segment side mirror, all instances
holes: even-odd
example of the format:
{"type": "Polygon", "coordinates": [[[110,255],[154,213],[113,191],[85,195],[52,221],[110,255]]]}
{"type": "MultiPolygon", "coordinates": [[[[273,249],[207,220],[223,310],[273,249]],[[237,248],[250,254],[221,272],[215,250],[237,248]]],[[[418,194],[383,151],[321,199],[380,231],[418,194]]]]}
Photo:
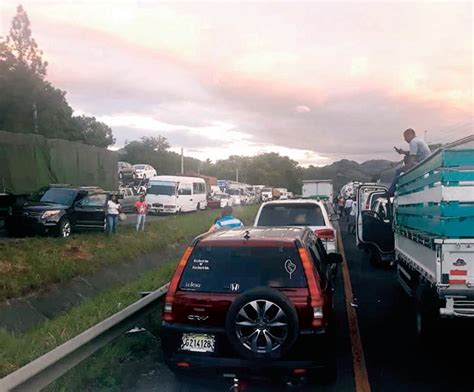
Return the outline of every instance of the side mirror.
{"type": "Polygon", "coordinates": [[[329,253],[328,256],[328,262],[331,264],[340,264],[343,262],[343,258],[342,258],[341,254],[337,253],[329,253]]]}

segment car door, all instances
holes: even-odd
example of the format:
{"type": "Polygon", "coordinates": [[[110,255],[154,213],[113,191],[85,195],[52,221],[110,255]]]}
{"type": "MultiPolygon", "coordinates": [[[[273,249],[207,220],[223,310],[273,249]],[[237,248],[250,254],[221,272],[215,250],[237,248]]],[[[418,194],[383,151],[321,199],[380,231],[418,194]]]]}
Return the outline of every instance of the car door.
{"type": "Polygon", "coordinates": [[[105,226],[105,214],[108,197],[108,193],[94,193],[88,195],[75,203],[74,206],[74,211],[76,226],[79,229],[96,229],[103,230],[105,226]]]}
{"type": "Polygon", "coordinates": [[[357,214],[356,237],[356,242],[357,246],[375,246],[381,253],[385,254],[393,252],[394,246],[394,235],[391,220],[387,221],[385,217],[380,215],[378,211],[372,210],[370,205],[373,197],[380,197],[380,195],[387,191],[386,187],[375,184],[364,184],[358,189],[357,196],[357,214]]]}
{"type": "Polygon", "coordinates": [[[314,266],[320,278],[320,285],[324,299],[325,306],[324,313],[328,314],[332,311],[333,305],[332,299],[335,283],[336,266],[329,265],[327,258],[327,254],[324,248],[324,246],[320,239],[313,235],[308,237],[307,244],[307,248],[313,260],[314,266]]]}

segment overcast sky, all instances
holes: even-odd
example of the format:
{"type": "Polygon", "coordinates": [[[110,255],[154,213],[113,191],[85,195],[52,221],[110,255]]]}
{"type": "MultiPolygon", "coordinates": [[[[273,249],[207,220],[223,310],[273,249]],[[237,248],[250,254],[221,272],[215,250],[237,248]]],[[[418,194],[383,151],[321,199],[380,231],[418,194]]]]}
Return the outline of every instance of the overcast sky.
{"type": "MultiPolygon", "coordinates": [[[[102,0],[23,0],[23,4],[31,20],[33,33],[49,64],[47,77],[55,86],[67,91],[67,99],[76,112],[95,116],[112,127],[119,148],[128,140],[160,134],[168,138],[174,149],[185,148],[186,155],[217,160],[233,154],[248,155],[273,151],[289,156],[304,165],[320,165],[344,158],[360,161],[376,158],[397,159],[393,146],[403,146],[402,131],[411,126],[423,137],[426,129],[428,141],[445,142],[473,133],[473,7],[471,2],[347,2],[175,2],[102,0]]],[[[7,34],[18,1],[0,0],[0,35],[7,34]]]]}

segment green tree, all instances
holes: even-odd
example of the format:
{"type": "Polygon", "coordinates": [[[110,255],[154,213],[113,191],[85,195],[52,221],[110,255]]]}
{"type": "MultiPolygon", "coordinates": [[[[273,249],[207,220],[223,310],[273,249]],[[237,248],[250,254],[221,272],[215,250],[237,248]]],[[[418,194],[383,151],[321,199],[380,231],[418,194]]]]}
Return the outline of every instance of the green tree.
{"type": "Polygon", "coordinates": [[[3,46],[3,50],[0,54],[0,58],[8,57],[11,62],[11,66],[15,69],[25,68],[33,74],[43,78],[46,74],[47,62],[42,60],[43,52],[38,47],[37,43],[33,37],[28,16],[26,12],[20,4],[17,8],[17,12],[12,21],[9,33],[3,46]]]}
{"type": "Polygon", "coordinates": [[[158,152],[162,152],[167,151],[170,147],[170,145],[166,137],[164,137],[160,135],[156,137],[146,136],[141,138],[141,141],[144,146],[149,148],[154,151],[158,152]]]}
{"type": "Polygon", "coordinates": [[[80,132],[82,141],[87,144],[92,145],[99,147],[107,147],[115,143],[115,140],[112,133],[112,129],[104,123],[97,121],[95,117],[81,116],[72,117],[79,131],[80,132]]]}
{"type": "Polygon", "coordinates": [[[114,142],[112,131],[107,125],[96,121],[93,117],[85,117],[73,118],[73,111],[66,99],[66,92],[56,88],[45,79],[47,71],[47,62],[42,59],[43,52],[39,48],[32,34],[29,18],[22,6],[17,6],[17,12],[12,21],[9,35],[4,39],[0,39],[0,130],[21,133],[37,133],[49,138],[58,138],[79,141],[105,148],[114,142]]]}

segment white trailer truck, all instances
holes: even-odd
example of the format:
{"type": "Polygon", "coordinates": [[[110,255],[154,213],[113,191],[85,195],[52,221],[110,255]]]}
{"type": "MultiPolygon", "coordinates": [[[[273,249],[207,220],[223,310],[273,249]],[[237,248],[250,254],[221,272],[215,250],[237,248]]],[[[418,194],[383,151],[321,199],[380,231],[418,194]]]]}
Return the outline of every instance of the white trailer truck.
{"type": "Polygon", "coordinates": [[[302,194],[303,198],[316,198],[327,199],[332,202],[334,196],[333,193],[333,185],[332,180],[303,180],[302,194]]]}

